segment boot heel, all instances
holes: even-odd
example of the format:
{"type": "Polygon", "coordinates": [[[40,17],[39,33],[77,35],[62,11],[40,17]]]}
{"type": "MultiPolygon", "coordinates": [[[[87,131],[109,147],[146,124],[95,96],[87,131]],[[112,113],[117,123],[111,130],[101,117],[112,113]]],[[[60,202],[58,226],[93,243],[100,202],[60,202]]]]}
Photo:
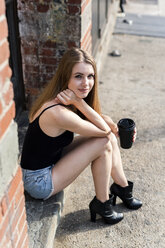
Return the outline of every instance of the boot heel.
{"type": "Polygon", "coordinates": [[[94,211],[90,210],[91,220],[92,222],[96,222],[96,213],[94,211]]]}
{"type": "Polygon", "coordinates": [[[139,200],[133,197],[132,193],[133,191],[133,182],[129,181],[128,182],[128,186],[123,187],[115,183],[112,184],[110,188],[110,193],[114,195],[113,204],[114,205],[115,205],[116,199],[116,197],[119,197],[123,202],[126,207],[130,209],[135,209],[133,210],[140,208],[142,206],[142,202],[139,200]]]}
{"type": "Polygon", "coordinates": [[[113,200],[113,206],[117,205],[116,204],[116,201],[117,195],[114,195],[113,200]]]}

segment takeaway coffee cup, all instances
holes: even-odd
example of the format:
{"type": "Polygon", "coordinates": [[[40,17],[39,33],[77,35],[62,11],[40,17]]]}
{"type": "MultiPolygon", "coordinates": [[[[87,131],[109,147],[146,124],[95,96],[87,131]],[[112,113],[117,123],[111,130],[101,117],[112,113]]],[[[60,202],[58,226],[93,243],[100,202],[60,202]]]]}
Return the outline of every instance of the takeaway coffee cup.
{"type": "Polygon", "coordinates": [[[135,123],[132,119],[126,118],[124,118],[119,121],[117,125],[118,125],[119,133],[120,142],[120,146],[125,149],[128,149],[132,147],[133,141],[133,137],[135,129],[135,123]]]}

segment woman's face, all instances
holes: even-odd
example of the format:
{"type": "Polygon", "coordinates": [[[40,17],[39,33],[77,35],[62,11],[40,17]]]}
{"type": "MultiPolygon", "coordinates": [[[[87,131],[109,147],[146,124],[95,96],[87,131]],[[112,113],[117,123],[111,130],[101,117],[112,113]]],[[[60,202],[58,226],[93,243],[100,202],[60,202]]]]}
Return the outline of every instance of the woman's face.
{"type": "Polygon", "coordinates": [[[94,83],[94,70],[92,65],[88,63],[82,62],[75,64],[72,70],[72,73],[68,83],[68,88],[73,91],[76,95],[77,97],[82,98],[86,98],[89,93],[93,87],[94,83]]]}

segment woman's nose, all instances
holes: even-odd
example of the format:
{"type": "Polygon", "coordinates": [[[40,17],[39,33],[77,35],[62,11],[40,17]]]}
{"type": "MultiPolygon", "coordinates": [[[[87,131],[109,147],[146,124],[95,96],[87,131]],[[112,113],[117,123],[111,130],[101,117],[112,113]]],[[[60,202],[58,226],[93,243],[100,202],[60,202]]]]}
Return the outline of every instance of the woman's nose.
{"type": "Polygon", "coordinates": [[[84,85],[88,85],[88,78],[86,77],[84,77],[82,83],[84,85]]]}

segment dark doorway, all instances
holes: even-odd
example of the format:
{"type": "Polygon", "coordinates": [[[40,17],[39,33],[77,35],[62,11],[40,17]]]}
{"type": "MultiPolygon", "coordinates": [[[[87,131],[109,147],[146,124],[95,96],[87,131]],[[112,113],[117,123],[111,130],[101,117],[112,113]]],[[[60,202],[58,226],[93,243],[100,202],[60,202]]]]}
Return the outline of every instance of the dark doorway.
{"type": "Polygon", "coordinates": [[[25,106],[25,97],[23,80],[22,67],[21,55],[20,48],[20,41],[18,24],[17,9],[17,1],[15,0],[6,0],[6,14],[8,26],[8,37],[10,52],[10,56],[9,63],[12,70],[12,75],[11,80],[13,84],[14,94],[14,99],[16,107],[16,121],[23,110],[24,110],[25,106]]]}

